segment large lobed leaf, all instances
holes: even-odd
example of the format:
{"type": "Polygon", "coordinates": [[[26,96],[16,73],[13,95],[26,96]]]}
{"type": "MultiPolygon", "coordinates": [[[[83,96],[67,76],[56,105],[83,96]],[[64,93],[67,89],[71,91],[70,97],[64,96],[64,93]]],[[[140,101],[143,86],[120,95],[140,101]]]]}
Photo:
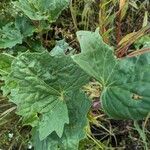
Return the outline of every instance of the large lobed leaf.
{"type": "Polygon", "coordinates": [[[103,88],[100,100],[101,99],[104,110],[110,117],[120,119],[141,119],[147,116],[150,111],[150,57],[150,53],[144,54],[140,56],[129,58],[118,59],[114,56],[112,48],[104,43],[101,38],[98,31],[94,32],[84,31],[79,31],[77,34],[81,47],[82,52],[80,54],[73,56],[73,60],[84,70],[89,74],[95,78],[101,83],[103,88]]]}
{"type": "Polygon", "coordinates": [[[19,0],[19,1],[14,3],[20,10],[24,12],[24,14],[28,16],[30,19],[35,20],[49,20],[51,22],[55,21],[58,17],[63,9],[67,7],[69,3],[69,0],[19,0]]]}
{"type": "Polygon", "coordinates": [[[11,68],[11,72],[5,79],[5,85],[3,88],[3,92],[7,94],[11,87],[11,93],[10,97],[11,101],[17,105],[17,113],[22,116],[25,125],[30,125],[33,127],[38,126],[40,136],[40,140],[44,139],[50,134],[55,131],[59,137],[61,137],[64,129],[64,125],[69,123],[68,111],[67,104],[66,106],[67,101],[73,99],[67,95],[70,92],[78,89],[89,80],[88,76],[73,62],[71,58],[66,56],[60,57],[56,57],[50,56],[49,52],[37,53],[27,53],[22,54],[15,59],[12,64],[11,68]],[[12,83],[13,81],[13,86],[10,86],[12,83]]]}

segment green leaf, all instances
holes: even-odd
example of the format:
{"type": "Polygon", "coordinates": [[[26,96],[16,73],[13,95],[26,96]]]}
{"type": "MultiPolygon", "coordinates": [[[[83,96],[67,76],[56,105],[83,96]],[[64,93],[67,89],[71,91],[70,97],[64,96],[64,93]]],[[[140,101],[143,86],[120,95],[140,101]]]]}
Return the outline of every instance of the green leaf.
{"type": "Polygon", "coordinates": [[[13,55],[13,56],[16,56],[29,50],[28,47],[25,44],[23,45],[23,44],[20,45],[20,44],[15,45],[14,47],[11,48],[8,48],[4,50],[5,53],[13,55]],[[25,46],[24,46],[25,45],[25,46]]]}
{"type": "Polygon", "coordinates": [[[66,149],[70,150],[77,150],[79,145],[79,141],[85,138],[86,138],[86,127],[88,126],[88,122],[87,115],[90,108],[91,104],[87,97],[86,98],[85,94],[79,91],[72,91],[70,98],[71,96],[70,102],[69,100],[67,104],[69,112],[69,116],[70,124],[68,125],[66,125],[63,136],[61,139],[62,143],[64,143],[60,146],[62,150],[64,148],[66,150],[66,149]]]}
{"type": "Polygon", "coordinates": [[[23,15],[24,16],[17,16],[16,18],[15,25],[20,31],[23,36],[23,37],[27,37],[32,35],[33,33],[33,31],[34,33],[36,29],[30,19],[23,15]]]}
{"type": "Polygon", "coordinates": [[[12,66],[12,70],[8,77],[5,80],[5,85],[2,89],[8,89],[9,85],[9,80],[11,83],[13,79],[17,84],[17,87],[12,88],[10,97],[11,101],[17,105],[17,113],[23,117],[23,121],[25,125],[30,125],[34,127],[39,126],[40,139],[42,140],[54,131],[61,137],[64,129],[64,125],[69,123],[68,112],[67,105],[66,107],[66,102],[68,98],[67,93],[73,90],[78,89],[89,80],[88,76],[74,63],[70,57],[63,57],[57,58],[50,56],[49,52],[37,53],[30,53],[26,52],[19,56],[13,61],[12,66]],[[33,121],[28,118],[32,118],[33,115],[35,119],[33,121]]]}
{"type": "Polygon", "coordinates": [[[50,53],[52,57],[53,56],[58,56],[67,55],[65,54],[70,55],[72,55],[75,51],[75,49],[71,48],[73,47],[70,47],[68,43],[66,43],[64,39],[56,42],[56,46],[52,49],[50,53]]]}
{"type": "Polygon", "coordinates": [[[87,114],[90,108],[90,101],[84,96],[86,95],[79,91],[76,91],[69,93],[70,97],[69,95],[70,99],[66,102],[68,102],[67,104],[69,112],[69,117],[70,121],[69,125],[65,125],[63,136],[60,138],[54,133],[53,133],[43,141],[40,141],[39,137],[39,133],[35,129],[33,139],[35,150],[49,150],[53,149],[70,150],[77,150],[79,145],[79,141],[85,138],[86,136],[86,127],[88,124],[87,118],[87,114]]]}
{"type": "Polygon", "coordinates": [[[35,127],[32,132],[33,145],[35,150],[51,150],[52,149],[57,150],[58,149],[59,150],[58,146],[59,140],[58,142],[59,139],[57,135],[53,133],[52,132],[53,138],[52,140],[50,136],[45,139],[42,141],[39,139],[39,133],[35,127]]]}
{"type": "Polygon", "coordinates": [[[80,65],[81,68],[96,79],[102,84],[103,90],[102,88],[101,100],[104,110],[110,117],[118,119],[141,119],[147,116],[150,111],[150,70],[150,53],[145,54],[137,57],[129,58],[117,59],[113,53],[113,49],[109,46],[105,44],[97,31],[95,32],[81,31],[77,33],[81,47],[82,51],[81,53],[72,57],[75,62],[80,65]]]}
{"type": "Polygon", "coordinates": [[[19,2],[15,2],[13,3],[31,19],[34,20],[49,20],[51,22],[55,21],[58,17],[63,9],[65,9],[69,3],[69,0],[31,0],[33,1],[29,0],[19,0],[19,2]]]}
{"type": "Polygon", "coordinates": [[[68,110],[66,104],[62,101],[58,99],[59,100],[54,100],[56,101],[51,104],[51,108],[49,112],[45,113],[45,115],[43,115],[41,122],[39,124],[39,129],[40,139],[44,139],[50,134],[54,131],[56,131],[59,137],[61,137],[63,133],[63,128],[65,123],[67,123],[68,125],[69,121],[68,114],[68,110]]]}
{"type": "Polygon", "coordinates": [[[9,81],[6,81],[5,86],[6,87],[1,87],[1,90],[3,90],[3,95],[6,96],[10,93],[11,89],[16,85],[14,81],[10,79],[12,78],[7,76],[10,74],[11,70],[11,65],[13,61],[15,58],[14,56],[13,58],[13,56],[6,53],[0,53],[0,74],[2,77],[1,76],[0,80],[4,80],[9,78],[9,81]]]}
{"type": "Polygon", "coordinates": [[[146,48],[150,48],[150,35],[146,35],[142,37],[134,43],[135,48],[137,49],[146,48]]]}
{"type": "Polygon", "coordinates": [[[10,73],[11,69],[11,64],[14,59],[14,57],[5,53],[0,53],[0,75],[6,75],[10,73]]]}
{"type": "Polygon", "coordinates": [[[0,48],[5,48],[3,49],[7,48],[11,48],[17,44],[21,44],[22,42],[23,37],[22,36],[19,30],[15,27],[13,23],[8,23],[10,24],[6,24],[1,30],[0,28],[0,48]]]}

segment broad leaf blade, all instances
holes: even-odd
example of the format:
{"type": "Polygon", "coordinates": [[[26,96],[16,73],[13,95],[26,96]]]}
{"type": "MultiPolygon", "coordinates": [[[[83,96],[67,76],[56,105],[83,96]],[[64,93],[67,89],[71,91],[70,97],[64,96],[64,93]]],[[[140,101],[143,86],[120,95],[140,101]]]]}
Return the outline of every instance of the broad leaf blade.
{"type": "Polygon", "coordinates": [[[14,3],[20,10],[24,12],[24,14],[28,16],[30,19],[35,20],[49,20],[51,22],[55,21],[58,17],[63,9],[65,9],[69,3],[69,0],[31,0],[33,1],[25,0],[19,0],[19,2],[14,2],[14,3]]]}
{"type": "Polygon", "coordinates": [[[101,40],[101,38],[98,38],[98,32],[93,33],[89,32],[85,32],[80,31],[80,35],[83,37],[81,41],[79,37],[79,40],[83,53],[73,56],[73,60],[78,64],[79,64],[81,68],[98,80],[102,84],[103,90],[101,95],[102,105],[104,110],[110,117],[118,119],[142,119],[147,116],[150,111],[150,95],[148,91],[150,91],[150,71],[149,73],[150,67],[150,53],[146,54],[132,58],[117,59],[114,55],[112,49],[101,40]],[[96,42],[94,41],[99,40],[96,42]],[[85,50],[88,49],[88,51],[85,50]]]}
{"type": "Polygon", "coordinates": [[[39,126],[35,123],[39,123],[40,139],[42,140],[52,132],[55,131],[61,137],[63,130],[65,124],[69,122],[68,116],[68,112],[66,104],[67,98],[67,93],[73,90],[78,89],[89,80],[89,77],[74,63],[70,57],[61,57],[59,58],[50,56],[49,52],[45,52],[41,53],[24,53],[15,59],[12,64],[12,71],[9,76],[5,80],[6,85],[2,88],[7,90],[10,82],[15,81],[18,85],[11,89],[11,101],[17,105],[18,114],[22,116],[24,121],[24,125],[39,126]],[[60,124],[56,125],[56,117],[58,121],[59,119],[59,123],[60,124]],[[51,123],[52,128],[49,128],[49,123],[51,123]],[[34,115],[34,121],[30,120],[34,115]],[[61,116],[60,114],[61,111],[61,116]]]}
{"type": "Polygon", "coordinates": [[[77,32],[77,34],[81,47],[81,49],[82,53],[75,55],[72,57],[75,62],[80,65],[80,67],[92,76],[94,76],[100,83],[104,85],[108,84],[108,81],[106,81],[112,78],[109,78],[108,74],[113,73],[114,70],[117,64],[117,63],[113,54],[113,52],[112,48],[105,44],[99,34],[98,30],[95,31],[97,32],[81,31],[77,32]]]}
{"type": "Polygon", "coordinates": [[[89,124],[88,123],[87,115],[91,106],[91,104],[89,100],[85,95],[85,94],[80,91],[73,91],[71,94],[70,98],[71,98],[69,102],[68,100],[67,106],[68,104],[69,116],[70,122],[68,126],[67,124],[64,131],[64,135],[61,140],[62,140],[61,149],[66,149],[77,150],[79,145],[79,141],[85,138],[86,138],[86,128],[89,124]]]}
{"type": "Polygon", "coordinates": [[[67,105],[68,106],[70,122],[69,125],[66,125],[64,131],[63,135],[60,139],[55,133],[53,133],[43,141],[40,141],[39,136],[39,134],[36,129],[34,132],[34,136],[33,137],[35,150],[42,150],[40,149],[49,150],[53,149],[70,150],[76,150],[78,149],[79,141],[85,138],[86,136],[86,129],[85,129],[88,124],[87,118],[87,114],[90,108],[90,101],[84,96],[86,95],[79,91],[76,91],[69,93],[70,100],[69,98],[67,105]]]}
{"type": "Polygon", "coordinates": [[[57,131],[58,136],[61,137],[62,137],[64,125],[66,122],[68,125],[69,121],[69,118],[65,116],[68,116],[68,110],[66,105],[63,101],[59,100],[58,100],[50,107],[52,107],[50,112],[45,113],[42,118],[41,122],[39,124],[39,129],[40,139],[42,140],[44,139],[54,131],[57,131]],[[52,122],[53,120],[53,124],[52,122]]]}

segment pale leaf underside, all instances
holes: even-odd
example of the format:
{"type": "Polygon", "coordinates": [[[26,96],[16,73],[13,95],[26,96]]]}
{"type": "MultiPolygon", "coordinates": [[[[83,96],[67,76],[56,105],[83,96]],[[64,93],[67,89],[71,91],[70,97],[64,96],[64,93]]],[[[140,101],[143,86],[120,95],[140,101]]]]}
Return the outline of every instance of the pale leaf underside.
{"type": "Polygon", "coordinates": [[[81,47],[81,53],[77,55],[73,56],[73,60],[84,70],[89,74],[95,78],[101,83],[103,88],[101,96],[101,100],[104,110],[110,117],[118,119],[142,119],[147,116],[150,111],[150,57],[150,53],[144,54],[140,56],[129,58],[118,59],[114,56],[112,48],[105,44],[97,31],[95,32],[83,31],[79,31],[77,34],[81,47]]]}

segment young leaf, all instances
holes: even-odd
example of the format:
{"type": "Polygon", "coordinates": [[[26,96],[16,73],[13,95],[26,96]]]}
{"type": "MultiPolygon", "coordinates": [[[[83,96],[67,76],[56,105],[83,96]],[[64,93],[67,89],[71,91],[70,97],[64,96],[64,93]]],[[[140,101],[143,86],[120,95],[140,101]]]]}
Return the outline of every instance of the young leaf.
{"type": "Polygon", "coordinates": [[[55,21],[58,17],[63,9],[65,9],[69,3],[69,0],[31,0],[33,1],[25,0],[19,0],[19,2],[14,2],[14,3],[20,10],[24,12],[24,14],[28,16],[30,19],[35,20],[49,20],[51,22],[55,21]]]}
{"type": "Polygon", "coordinates": [[[21,44],[22,42],[23,37],[20,32],[19,29],[16,28],[13,23],[10,23],[6,25],[1,29],[0,30],[0,48],[5,48],[3,49],[7,48],[11,48],[17,44],[21,44]]]}
{"type": "Polygon", "coordinates": [[[150,111],[150,70],[150,53],[135,57],[131,58],[118,59],[114,56],[112,48],[105,44],[100,36],[98,32],[92,33],[94,32],[81,31],[77,33],[81,47],[82,51],[80,54],[73,56],[73,60],[78,64],[79,64],[81,68],[98,80],[103,86],[103,90],[101,95],[102,105],[105,111],[110,117],[118,119],[141,119],[147,116],[150,111]]]}
{"type": "Polygon", "coordinates": [[[40,140],[42,140],[54,131],[56,131],[57,135],[61,137],[63,133],[64,125],[69,123],[68,112],[67,105],[66,107],[66,102],[68,98],[67,93],[73,90],[78,89],[89,80],[88,76],[73,62],[71,58],[66,56],[57,58],[58,57],[52,57],[47,51],[42,53],[24,53],[15,59],[12,64],[11,72],[5,80],[6,84],[3,88],[7,87],[9,85],[9,81],[15,81],[18,85],[13,89],[11,91],[11,101],[17,105],[18,113],[20,115],[23,117],[24,125],[39,126],[40,140]],[[34,118],[34,120],[31,119],[34,118]]]}
{"type": "Polygon", "coordinates": [[[74,50],[73,48],[69,46],[69,44],[65,42],[64,38],[63,40],[58,41],[56,42],[56,46],[52,49],[50,53],[52,57],[53,56],[58,56],[67,55],[65,54],[70,55],[71,55],[75,52],[75,48],[74,50]]]}
{"type": "Polygon", "coordinates": [[[150,35],[146,35],[142,37],[134,43],[135,48],[137,49],[146,48],[150,48],[150,35]]]}

